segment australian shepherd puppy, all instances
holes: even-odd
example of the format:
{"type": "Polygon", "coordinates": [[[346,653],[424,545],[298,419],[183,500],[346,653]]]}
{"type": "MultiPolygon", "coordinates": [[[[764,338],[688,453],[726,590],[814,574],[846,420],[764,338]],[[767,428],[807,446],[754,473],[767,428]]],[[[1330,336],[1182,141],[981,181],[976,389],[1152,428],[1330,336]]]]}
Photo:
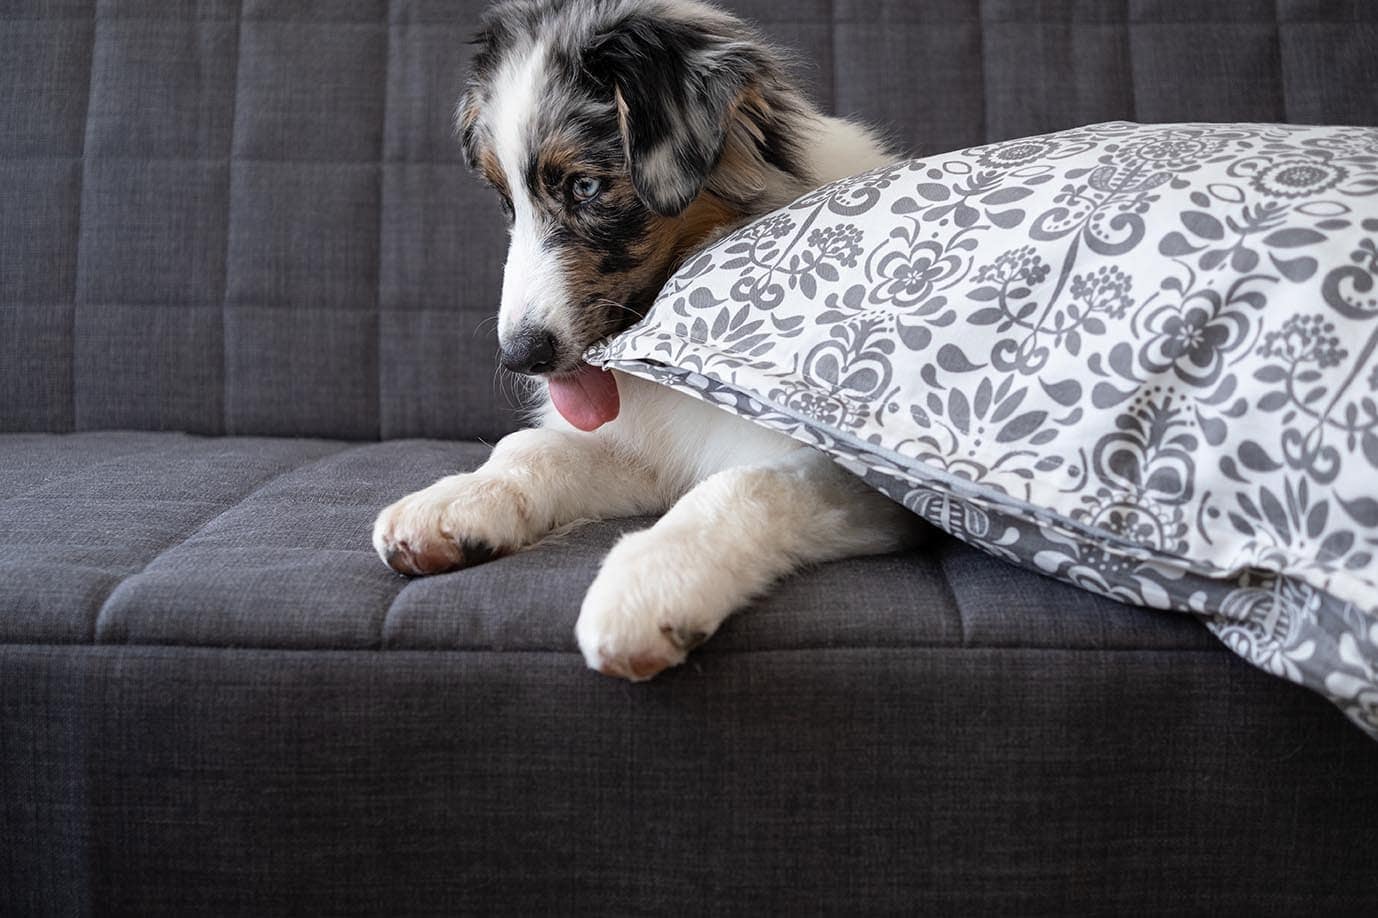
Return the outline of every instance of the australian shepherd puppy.
{"type": "Polygon", "coordinates": [[[374,527],[373,544],[392,569],[414,576],[454,570],[522,549],[574,521],[664,513],[654,527],[626,536],[611,550],[583,601],[575,633],[589,666],[609,675],[641,681],[679,663],[755,595],[803,564],[900,549],[914,537],[914,518],[812,449],[666,387],[582,363],[586,347],[642,318],[677,265],[714,238],[825,183],[895,159],[865,127],[821,115],[792,83],[780,56],[742,22],[714,6],[688,0],[508,0],[492,7],[480,23],[479,50],[456,119],[472,168],[500,195],[510,221],[510,243],[499,312],[500,361],[511,371],[545,379],[536,426],[505,437],[478,471],[447,477],[383,510],[374,527]]]}

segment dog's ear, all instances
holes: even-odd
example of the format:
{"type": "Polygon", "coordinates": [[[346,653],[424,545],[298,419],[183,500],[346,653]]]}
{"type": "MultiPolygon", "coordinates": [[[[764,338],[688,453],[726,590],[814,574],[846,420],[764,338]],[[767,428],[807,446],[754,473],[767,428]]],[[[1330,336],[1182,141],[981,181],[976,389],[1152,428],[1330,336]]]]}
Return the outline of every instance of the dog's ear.
{"type": "Polygon", "coordinates": [[[584,72],[604,91],[611,89],[616,102],[631,177],[640,199],[652,210],[664,216],[677,216],[698,196],[722,155],[739,98],[775,66],[768,52],[752,40],[715,33],[702,24],[634,13],[600,32],[583,51],[584,72]]]}

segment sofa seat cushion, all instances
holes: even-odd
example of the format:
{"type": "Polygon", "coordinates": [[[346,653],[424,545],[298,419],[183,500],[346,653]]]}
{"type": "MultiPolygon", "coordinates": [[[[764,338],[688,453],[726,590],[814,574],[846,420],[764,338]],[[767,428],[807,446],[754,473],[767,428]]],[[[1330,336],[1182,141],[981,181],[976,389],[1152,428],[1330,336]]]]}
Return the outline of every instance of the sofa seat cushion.
{"type": "MultiPolygon", "coordinates": [[[[477,467],[489,449],[477,442],[398,441],[362,444],[335,441],[193,436],[168,433],[105,432],[64,435],[0,435],[0,636],[7,643],[157,644],[298,649],[436,649],[577,651],[572,634],[581,598],[604,554],[621,533],[650,524],[646,519],[588,524],[516,555],[453,574],[410,580],[388,571],[370,547],[373,516],[387,503],[444,475],[477,467]]],[[[1130,608],[1004,564],[935,532],[930,543],[911,553],[841,562],[805,571],[731,621],[703,653],[868,647],[947,646],[1217,650],[1214,640],[1188,617],[1130,608]]]]}

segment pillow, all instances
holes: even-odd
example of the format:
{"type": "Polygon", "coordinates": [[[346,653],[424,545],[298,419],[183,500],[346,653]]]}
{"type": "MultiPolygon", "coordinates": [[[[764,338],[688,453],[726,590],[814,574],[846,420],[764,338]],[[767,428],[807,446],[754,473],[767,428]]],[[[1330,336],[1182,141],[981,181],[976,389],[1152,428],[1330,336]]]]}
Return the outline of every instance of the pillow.
{"type": "Polygon", "coordinates": [[[1246,124],[1139,125],[1117,121],[899,163],[826,186],[720,240],[676,273],[643,323],[589,353],[589,361],[675,387],[819,448],[883,492],[950,533],[995,555],[1121,601],[1197,614],[1232,650],[1264,669],[1326,694],[1366,731],[1378,732],[1378,129],[1246,124]]]}

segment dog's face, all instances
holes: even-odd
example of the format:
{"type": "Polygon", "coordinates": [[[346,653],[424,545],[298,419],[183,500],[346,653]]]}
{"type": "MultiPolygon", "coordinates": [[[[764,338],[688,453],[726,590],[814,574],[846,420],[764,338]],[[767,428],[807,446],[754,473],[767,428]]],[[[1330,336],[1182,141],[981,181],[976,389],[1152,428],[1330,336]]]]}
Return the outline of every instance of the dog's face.
{"type": "Polygon", "coordinates": [[[799,110],[774,58],[738,21],[705,4],[658,0],[514,0],[492,7],[482,23],[470,88],[460,103],[457,120],[471,166],[499,193],[509,217],[511,240],[500,307],[499,336],[505,366],[516,372],[559,375],[575,370],[587,345],[640,319],[678,263],[713,232],[750,214],[775,175],[799,176],[791,120],[799,110]]]}

